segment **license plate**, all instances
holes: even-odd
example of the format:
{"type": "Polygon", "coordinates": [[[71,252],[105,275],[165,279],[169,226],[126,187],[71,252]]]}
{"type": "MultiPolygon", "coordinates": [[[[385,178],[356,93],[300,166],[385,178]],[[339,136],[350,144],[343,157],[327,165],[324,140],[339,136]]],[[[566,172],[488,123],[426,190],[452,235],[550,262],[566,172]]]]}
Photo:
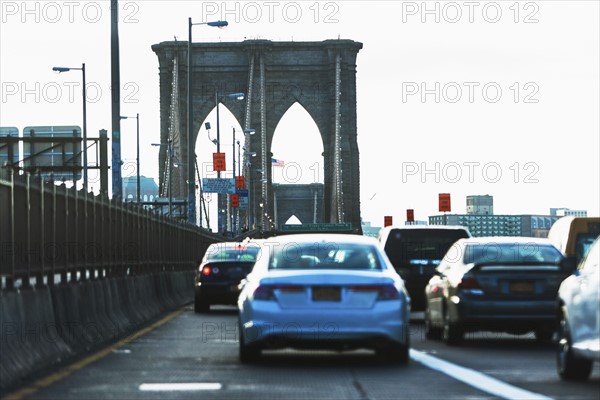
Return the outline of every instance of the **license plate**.
{"type": "Polygon", "coordinates": [[[312,292],[312,301],[333,301],[337,302],[341,301],[341,291],[339,287],[313,287],[312,292]]]}
{"type": "Polygon", "coordinates": [[[511,282],[510,285],[510,291],[511,293],[520,294],[532,294],[534,291],[534,286],[532,282],[524,281],[520,281],[522,282],[511,282]]]}

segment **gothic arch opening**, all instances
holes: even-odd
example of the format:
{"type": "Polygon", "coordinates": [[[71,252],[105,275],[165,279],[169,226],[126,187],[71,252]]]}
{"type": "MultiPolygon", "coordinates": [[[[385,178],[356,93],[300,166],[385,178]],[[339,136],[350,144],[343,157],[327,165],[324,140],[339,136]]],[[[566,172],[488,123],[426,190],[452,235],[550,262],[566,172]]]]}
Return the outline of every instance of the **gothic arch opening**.
{"type": "Polygon", "coordinates": [[[275,128],[271,149],[273,155],[272,170],[272,182],[279,184],[300,184],[323,183],[323,142],[317,124],[303,106],[296,101],[285,113],[275,128]]]}
{"type": "MultiPolygon", "coordinates": [[[[237,175],[239,170],[244,170],[239,159],[243,159],[244,136],[242,128],[232,112],[222,103],[219,103],[219,133],[217,127],[217,112],[215,106],[202,122],[196,138],[195,151],[198,170],[196,174],[197,186],[200,187],[201,182],[198,182],[198,178],[217,178],[218,174],[213,169],[213,153],[217,152],[218,146],[221,153],[225,153],[226,165],[226,170],[220,173],[220,178],[232,178],[237,175]],[[235,165],[235,171],[232,170],[235,165]]],[[[216,193],[198,193],[196,207],[198,224],[215,232],[222,229],[218,229],[219,225],[218,197],[216,193]]],[[[234,212],[222,206],[220,227],[226,226],[228,220],[230,225],[235,217],[234,212]]]]}
{"type": "Polygon", "coordinates": [[[295,225],[302,224],[302,221],[295,215],[291,215],[284,223],[284,224],[291,225],[295,225]]]}

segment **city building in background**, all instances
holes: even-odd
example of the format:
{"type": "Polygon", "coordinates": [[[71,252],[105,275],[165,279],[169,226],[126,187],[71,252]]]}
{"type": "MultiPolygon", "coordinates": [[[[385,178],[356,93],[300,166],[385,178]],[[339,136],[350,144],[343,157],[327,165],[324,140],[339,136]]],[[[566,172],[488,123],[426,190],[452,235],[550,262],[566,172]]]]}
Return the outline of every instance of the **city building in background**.
{"type": "Polygon", "coordinates": [[[531,215],[485,215],[463,214],[449,214],[445,215],[437,215],[428,217],[430,225],[458,225],[467,227],[474,237],[489,236],[513,236],[536,237],[547,237],[550,228],[561,216],[531,215]]]}
{"type": "Polygon", "coordinates": [[[487,195],[471,195],[466,197],[466,213],[472,215],[472,214],[481,215],[493,215],[493,196],[487,195]]]}
{"type": "MultiPolygon", "coordinates": [[[[455,225],[467,227],[473,237],[492,236],[514,236],[546,238],[552,225],[559,219],[565,216],[587,217],[587,210],[572,210],[568,208],[550,208],[550,215],[528,214],[508,214],[494,215],[493,195],[467,195],[466,200],[466,214],[453,214],[449,213],[429,216],[427,221],[404,222],[405,225],[455,225]]],[[[362,221],[363,235],[377,237],[381,227],[373,227],[370,222],[362,221]]]]}
{"type": "Polygon", "coordinates": [[[555,216],[566,216],[583,217],[587,217],[587,210],[572,210],[568,208],[550,208],[550,215],[555,216]]]}
{"type": "Polygon", "coordinates": [[[455,214],[435,215],[429,217],[429,225],[457,225],[466,226],[474,237],[489,236],[512,236],[535,237],[547,237],[551,226],[561,217],[570,215],[575,216],[587,216],[587,210],[571,210],[567,208],[550,208],[550,215],[535,215],[529,214],[507,215],[493,215],[493,196],[487,195],[471,195],[466,197],[466,214],[455,214]]]}

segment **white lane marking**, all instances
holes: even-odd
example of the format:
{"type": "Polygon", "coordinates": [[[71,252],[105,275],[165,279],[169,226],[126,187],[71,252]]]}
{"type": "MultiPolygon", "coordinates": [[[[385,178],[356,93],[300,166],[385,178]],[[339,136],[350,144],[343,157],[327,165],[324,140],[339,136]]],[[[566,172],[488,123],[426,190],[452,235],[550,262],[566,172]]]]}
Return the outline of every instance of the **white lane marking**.
{"type": "Polygon", "coordinates": [[[220,383],[144,383],[139,386],[139,390],[144,391],[188,391],[211,390],[219,390],[223,387],[220,383]]]}
{"type": "Polygon", "coordinates": [[[410,349],[410,357],[414,360],[430,368],[441,372],[455,379],[463,382],[471,386],[491,394],[510,400],[551,400],[553,399],[544,395],[524,390],[501,381],[471,369],[459,366],[432,356],[417,350],[410,349]]]}

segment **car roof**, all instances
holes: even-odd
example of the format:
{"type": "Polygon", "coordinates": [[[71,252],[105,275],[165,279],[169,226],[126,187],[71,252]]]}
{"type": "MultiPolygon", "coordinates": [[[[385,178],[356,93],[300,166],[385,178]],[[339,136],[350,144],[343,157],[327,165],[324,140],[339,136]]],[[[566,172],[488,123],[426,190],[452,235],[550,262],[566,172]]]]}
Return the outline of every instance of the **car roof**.
{"type": "Polygon", "coordinates": [[[376,238],[361,235],[347,234],[323,233],[303,233],[301,234],[293,234],[277,236],[272,237],[261,242],[260,244],[285,243],[314,243],[323,242],[367,244],[378,245],[376,238]]]}
{"type": "Polygon", "coordinates": [[[381,230],[406,229],[429,229],[452,230],[468,230],[467,227],[458,225],[400,225],[396,226],[387,226],[381,230]]]}
{"type": "Polygon", "coordinates": [[[218,243],[214,243],[210,244],[210,247],[216,247],[231,248],[236,247],[242,245],[242,243],[238,242],[216,242],[218,243]]]}
{"type": "Polygon", "coordinates": [[[453,225],[399,225],[397,226],[389,226],[382,228],[379,232],[377,239],[378,240],[383,243],[386,242],[391,232],[395,230],[428,230],[451,231],[462,231],[466,232],[468,236],[472,236],[467,226],[453,225]]]}
{"type": "Polygon", "coordinates": [[[486,236],[484,237],[475,237],[459,239],[456,243],[463,244],[510,244],[514,243],[519,244],[532,244],[549,245],[553,244],[546,238],[531,237],[513,236],[486,236]]]}

